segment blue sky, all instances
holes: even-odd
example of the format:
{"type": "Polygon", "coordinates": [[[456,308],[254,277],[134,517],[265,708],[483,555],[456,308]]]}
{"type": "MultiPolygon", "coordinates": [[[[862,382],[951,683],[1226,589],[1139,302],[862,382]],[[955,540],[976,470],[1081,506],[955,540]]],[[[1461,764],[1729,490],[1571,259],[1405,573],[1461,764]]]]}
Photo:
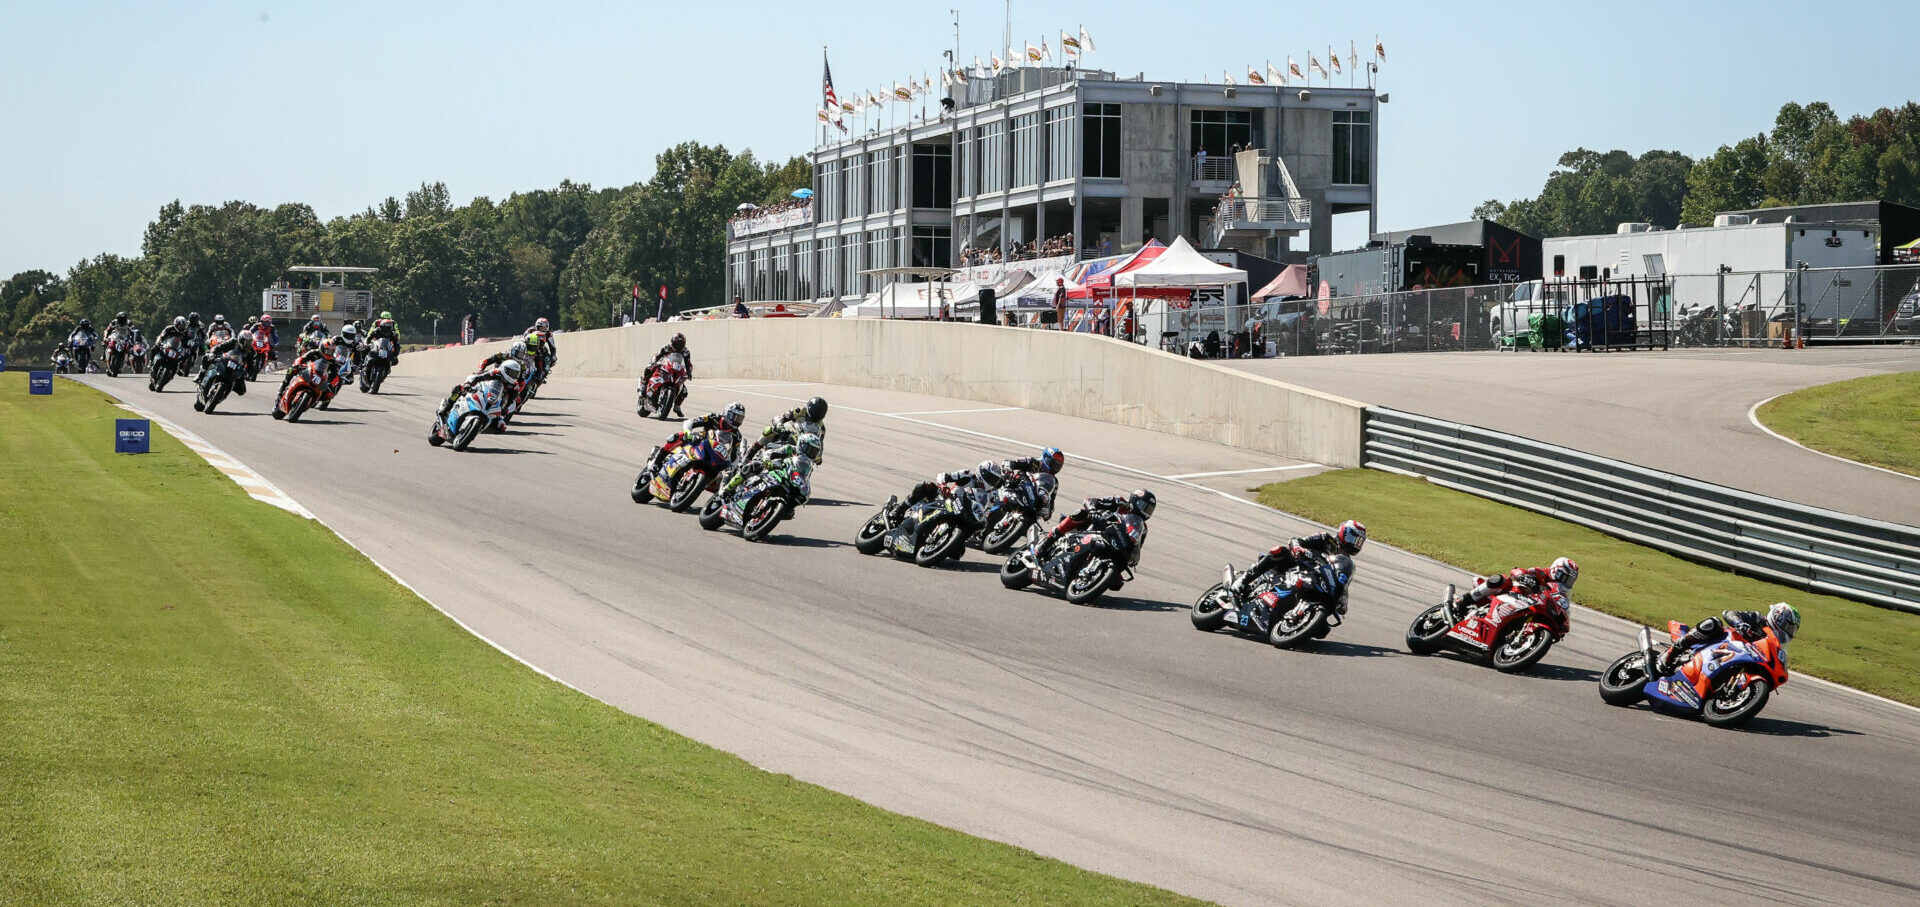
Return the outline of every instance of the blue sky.
{"type": "MultiPolygon", "coordinates": [[[[60,270],[101,251],[136,254],[142,229],[163,202],[308,202],[323,219],[353,212],[429,180],[444,180],[457,200],[551,186],[563,179],[618,186],[648,178],[655,151],[688,138],[781,158],[805,151],[813,140],[821,45],[830,45],[836,82],[844,93],[936,70],[953,39],[949,7],[960,8],[962,58],[989,54],[1000,38],[1005,5],[998,2],[547,2],[111,3],[0,1],[0,103],[8,130],[0,145],[0,277],[34,266],[60,270]]],[[[1084,23],[1098,46],[1088,65],[1161,80],[1210,78],[1336,45],[1386,43],[1381,173],[1382,227],[1403,228],[1463,219],[1480,200],[1533,195],[1562,150],[1674,148],[1695,156],[1768,127],[1783,101],[1827,100],[1844,116],[1920,96],[1909,13],[1896,4],[1718,3],[1576,3],[1171,4],[1163,2],[1015,2],[1014,34],[1037,39],[1084,23]]],[[[1337,246],[1364,238],[1344,227],[1337,246]]]]}

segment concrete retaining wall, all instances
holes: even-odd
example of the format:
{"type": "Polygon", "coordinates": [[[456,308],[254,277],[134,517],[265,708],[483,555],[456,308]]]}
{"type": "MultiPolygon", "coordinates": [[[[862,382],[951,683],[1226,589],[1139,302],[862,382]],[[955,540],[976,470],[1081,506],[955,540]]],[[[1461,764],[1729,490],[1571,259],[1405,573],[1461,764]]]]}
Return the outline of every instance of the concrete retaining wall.
{"type": "MultiPolygon", "coordinates": [[[[1335,466],[1360,465],[1363,404],[1138,345],[1096,336],[974,324],[860,319],[728,319],[625,327],[557,335],[560,377],[636,377],[674,331],[685,333],[696,360],[696,379],[741,378],[817,382],[929,394],[1100,420],[1335,466]]],[[[403,356],[396,375],[461,377],[485,356],[506,343],[416,352],[403,356]]]]}

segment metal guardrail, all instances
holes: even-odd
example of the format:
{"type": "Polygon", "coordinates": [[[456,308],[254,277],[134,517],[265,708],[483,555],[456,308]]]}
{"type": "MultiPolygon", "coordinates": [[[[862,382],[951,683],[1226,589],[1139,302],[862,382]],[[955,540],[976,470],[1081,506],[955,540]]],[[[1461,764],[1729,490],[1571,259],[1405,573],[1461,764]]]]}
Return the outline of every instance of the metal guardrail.
{"type": "Polygon", "coordinates": [[[1379,407],[1368,407],[1364,414],[1362,463],[1365,467],[1426,478],[1436,484],[1555,517],[1686,558],[1784,584],[1920,614],[1920,528],[1873,520],[1751,493],[1496,431],[1379,407]]]}

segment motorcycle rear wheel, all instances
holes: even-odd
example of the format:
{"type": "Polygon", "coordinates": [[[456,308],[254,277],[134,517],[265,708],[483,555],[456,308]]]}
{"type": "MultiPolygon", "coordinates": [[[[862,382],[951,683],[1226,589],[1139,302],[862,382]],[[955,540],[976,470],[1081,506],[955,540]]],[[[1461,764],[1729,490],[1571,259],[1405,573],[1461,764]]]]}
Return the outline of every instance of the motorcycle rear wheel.
{"type": "Polygon", "coordinates": [[[920,541],[914,552],[914,562],[920,567],[930,567],[949,557],[956,557],[965,546],[966,535],[954,520],[937,518],[928,525],[922,525],[920,533],[920,541]]]}
{"type": "Polygon", "coordinates": [[[703,530],[712,531],[718,530],[725,522],[721,512],[722,503],[719,494],[709,498],[698,517],[699,525],[703,530]]]}
{"type": "Polygon", "coordinates": [[[1438,604],[1421,613],[1410,625],[1405,637],[1407,648],[1415,655],[1429,655],[1439,651],[1444,645],[1443,641],[1453,622],[1448,617],[1445,604],[1438,604]]]}
{"type": "Polygon", "coordinates": [[[1205,591],[1195,602],[1190,611],[1190,617],[1194,627],[1203,632],[1210,632],[1218,629],[1224,625],[1226,608],[1223,600],[1231,595],[1225,583],[1217,583],[1205,591]]]}
{"type": "Polygon", "coordinates": [[[1519,673],[1529,669],[1539,662],[1553,645],[1552,635],[1540,627],[1526,624],[1508,627],[1495,642],[1489,654],[1489,659],[1494,669],[1503,673],[1519,673]]]}
{"type": "Polygon", "coordinates": [[[1310,606],[1306,615],[1294,623],[1288,623],[1286,618],[1293,613],[1290,609],[1286,614],[1276,615],[1269,633],[1269,642],[1277,648],[1290,649],[1307,639],[1324,636],[1328,618],[1327,612],[1320,607],[1310,606]]]}
{"type": "Polygon", "coordinates": [[[867,555],[879,554],[884,545],[884,537],[888,529],[885,513],[877,514],[864,524],[856,538],[854,546],[859,553],[867,555]]]}
{"type": "Polygon", "coordinates": [[[1764,708],[1773,687],[1771,680],[1753,671],[1740,671],[1726,675],[1709,693],[1702,705],[1701,717],[1710,726],[1726,728],[1736,727],[1750,720],[1764,708]],[[1746,674],[1749,682],[1744,690],[1729,695],[1729,689],[1740,674],[1746,674]]]}
{"type": "Polygon", "coordinates": [[[1648,680],[1644,652],[1634,651],[1623,656],[1612,663],[1604,672],[1598,683],[1599,695],[1608,705],[1629,706],[1644,699],[1644,685],[1648,680]]]}

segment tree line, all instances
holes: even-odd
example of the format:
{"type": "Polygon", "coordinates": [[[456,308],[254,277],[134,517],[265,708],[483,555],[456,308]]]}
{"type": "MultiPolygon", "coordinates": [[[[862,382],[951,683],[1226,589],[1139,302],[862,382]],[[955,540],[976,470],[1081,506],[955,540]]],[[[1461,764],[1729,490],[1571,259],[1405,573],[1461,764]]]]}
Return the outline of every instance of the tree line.
{"type": "Polygon", "coordinates": [[[163,322],[190,311],[237,320],[259,312],[261,291],[286,278],[292,265],[370,266],[380,269],[369,281],[378,308],[392,310],[409,342],[427,339],[437,317],[451,325],[473,312],[481,334],[508,334],[545,315],[567,329],[604,327],[637,283],[648,315],[661,286],[666,286],[672,311],[723,303],[725,222],[742,203],[769,204],[811,184],[811,166],[802,156],[778,164],[691,141],[659,153],[652,179],[621,188],[597,189],[565,180],[553,189],[514,193],[498,203],[482,196],[456,208],[444,183],[431,183],[348,216],[322,222],[307,204],[289,203],[267,209],[241,200],[217,205],[167,203],[146,228],[138,256],[99,254],[65,270],[23,270],[0,283],[0,343],[10,359],[44,359],[82,317],[101,327],[117,312],[126,311],[150,334],[163,322]]]}
{"type": "Polygon", "coordinates": [[[1473,214],[1538,237],[1610,233],[1622,222],[1647,222],[1663,228],[1710,225],[1716,213],[1733,210],[1878,199],[1912,205],[1920,204],[1920,105],[1913,102],[1841,120],[1827,103],[1787,103],[1779,110],[1772,129],[1721,148],[1698,160],[1676,151],[1652,150],[1637,157],[1621,149],[1601,153],[1582,148],[1563,154],[1537,197],[1504,202],[1489,200],[1476,208],[1473,214]]]}

